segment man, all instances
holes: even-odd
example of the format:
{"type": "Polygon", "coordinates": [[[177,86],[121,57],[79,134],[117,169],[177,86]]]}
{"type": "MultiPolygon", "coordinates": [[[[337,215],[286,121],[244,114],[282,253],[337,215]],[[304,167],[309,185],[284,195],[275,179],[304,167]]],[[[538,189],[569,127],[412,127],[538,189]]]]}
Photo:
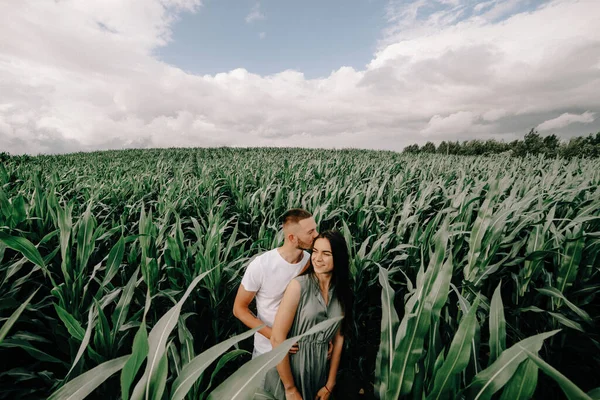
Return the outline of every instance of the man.
{"type": "MultiPolygon", "coordinates": [[[[288,210],[281,219],[284,236],[284,242],[282,246],[266,252],[255,258],[247,267],[234,302],[233,312],[234,316],[251,329],[264,324],[267,325],[254,334],[254,345],[253,358],[270,351],[272,347],[270,342],[271,330],[277,311],[285,290],[290,281],[306,268],[310,260],[310,255],[306,250],[310,249],[313,241],[318,235],[316,222],[311,214],[305,210],[297,208],[288,210]],[[257,313],[256,317],[249,309],[249,305],[256,298],[257,313]]],[[[297,345],[289,352],[294,354],[297,350],[297,345]]]]}

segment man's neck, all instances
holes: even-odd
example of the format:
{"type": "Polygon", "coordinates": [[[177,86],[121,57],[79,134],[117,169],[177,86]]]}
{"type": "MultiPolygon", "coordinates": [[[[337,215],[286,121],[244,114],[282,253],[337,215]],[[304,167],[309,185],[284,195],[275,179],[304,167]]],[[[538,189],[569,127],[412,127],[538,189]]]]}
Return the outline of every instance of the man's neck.
{"type": "Polygon", "coordinates": [[[303,260],[303,251],[288,243],[285,243],[280,247],[276,249],[284,260],[291,264],[296,264],[303,260]]]}

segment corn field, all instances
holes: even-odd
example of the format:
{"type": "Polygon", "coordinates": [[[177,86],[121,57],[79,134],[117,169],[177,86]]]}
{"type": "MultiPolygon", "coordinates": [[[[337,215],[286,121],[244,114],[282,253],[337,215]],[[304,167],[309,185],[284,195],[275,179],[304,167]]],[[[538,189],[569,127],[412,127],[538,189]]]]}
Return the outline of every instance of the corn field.
{"type": "Polygon", "coordinates": [[[261,372],[276,365],[297,338],[291,338],[268,355],[251,361],[252,335],[232,314],[233,301],[246,265],[257,254],[282,244],[278,217],[290,207],[303,207],[313,213],[320,230],[335,228],[343,233],[350,247],[353,292],[355,296],[353,331],[346,340],[334,399],[600,399],[600,301],[600,164],[599,160],[418,155],[352,150],[254,149],[200,149],[133,150],[5,159],[0,165],[0,399],[250,399],[261,372]]]}

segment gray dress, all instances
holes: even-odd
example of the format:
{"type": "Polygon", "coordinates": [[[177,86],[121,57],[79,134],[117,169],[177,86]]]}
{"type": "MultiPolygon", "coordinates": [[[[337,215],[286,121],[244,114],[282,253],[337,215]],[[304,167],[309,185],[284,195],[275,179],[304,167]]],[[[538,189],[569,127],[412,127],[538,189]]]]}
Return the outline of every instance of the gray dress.
{"type": "MultiPolygon", "coordinates": [[[[299,349],[297,353],[289,355],[291,370],[295,384],[302,395],[303,400],[313,400],[317,393],[326,383],[329,372],[329,367],[327,359],[328,344],[333,338],[341,322],[339,322],[327,329],[316,334],[303,337],[298,341],[299,349]]],[[[326,306],[315,277],[307,275],[294,278],[301,284],[301,293],[298,306],[293,323],[288,334],[288,338],[304,333],[315,325],[330,318],[338,317],[343,315],[341,304],[337,297],[334,289],[329,290],[329,300],[326,306]]],[[[267,372],[265,383],[265,390],[275,398],[285,400],[285,391],[276,367],[267,372]]]]}

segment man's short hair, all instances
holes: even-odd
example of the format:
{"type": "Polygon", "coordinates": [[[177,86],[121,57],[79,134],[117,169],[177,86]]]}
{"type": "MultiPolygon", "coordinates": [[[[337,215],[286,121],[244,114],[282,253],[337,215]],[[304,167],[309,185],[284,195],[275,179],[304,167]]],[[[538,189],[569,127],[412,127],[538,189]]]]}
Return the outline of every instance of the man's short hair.
{"type": "Polygon", "coordinates": [[[313,217],[311,213],[301,208],[294,208],[287,211],[282,215],[281,220],[281,225],[284,226],[290,223],[297,223],[302,220],[313,217]]]}

